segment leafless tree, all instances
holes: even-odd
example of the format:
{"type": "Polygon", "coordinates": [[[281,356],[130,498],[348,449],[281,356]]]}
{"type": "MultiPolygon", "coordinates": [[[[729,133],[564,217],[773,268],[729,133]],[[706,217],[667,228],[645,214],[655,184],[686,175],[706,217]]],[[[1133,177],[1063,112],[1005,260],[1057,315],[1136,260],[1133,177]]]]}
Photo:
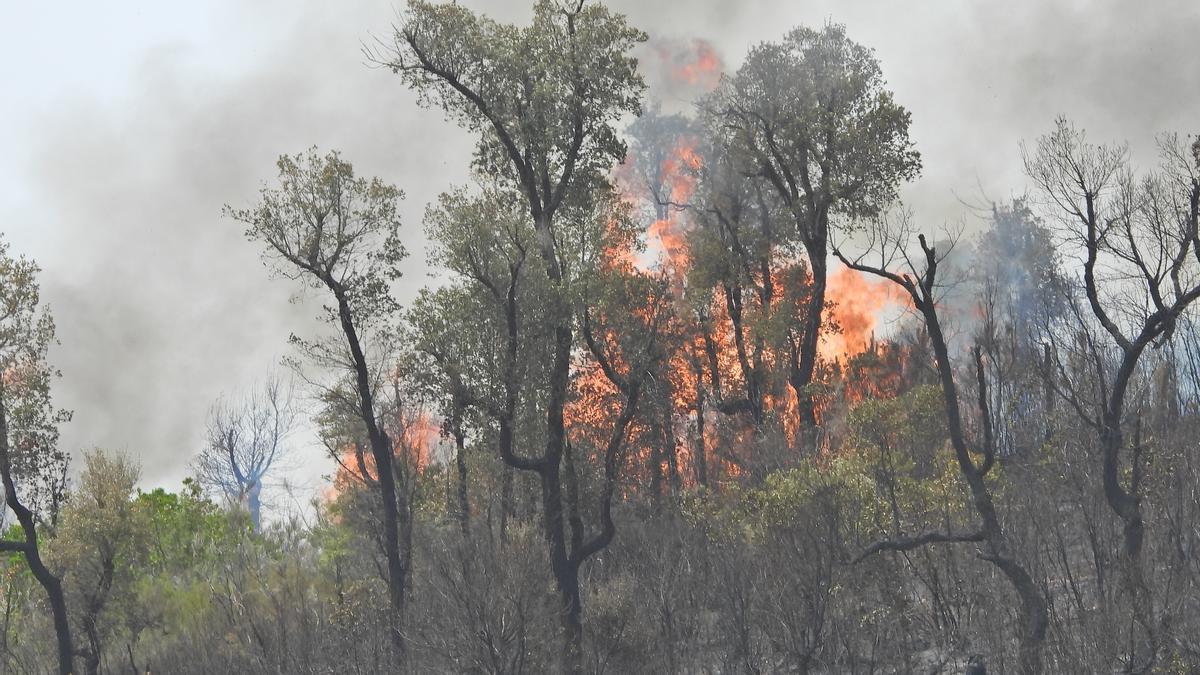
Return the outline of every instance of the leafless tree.
{"type": "Polygon", "coordinates": [[[1141,361],[1147,349],[1169,341],[1183,312],[1200,297],[1200,139],[1186,147],[1176,135],[1159,137],[1160,169],[1138,177],[1130,167],[1127,148],[1090,144],[1082,131],[1060,117],[1054,131],[1040,139],[1035,149],[1023,152],[1024,167],[1061,223],[1066,239],[1080,247],[1083,255],[1083,285],[1090,321],[1100,326],[1095,332],[1082,328],[1084,350],[1093,370],[1091,381],[1081,385],[1063,377],[1060,392],[1085,422],[1096,432],[1101,451],[1103,492],[1108,505],[1123,523],[1123,555],[1127,564],[1135,612],[1148,633],[1150,664],[1159,648],[1146,600],[1141,560],[1145,530],[1140,483],[1144,473],[1141,442],[1130,440],[1131,426],[1140,428],[1141,416],[1130,404],[1141,361]],[[1122,455],[1128,450],[1129,473],[1122,455]]]}
{"type": "Polygon", "coordinates": [[[982,438],[976,443],[969,443],[949,349],[937,307],[942,288],[937,277],[938,267],[953,247],[953,241],[939,254],[936,247],[929,245],[923,234],[917,235],[921,256],[910,256],[909,248],[914,231],[909,214],[903,213],[897,218],[880,217],[871,227],[868,252],[851,260],[835,246],[834,253],[849,268],[886,279],[903,289],[926,326],[934,355],[945,407],[947,427],[958,468],[970,491],[972,506],[979,520],[978,528],[968,532],[930,531],[919,535],[878,541],[870,546],[859,556],[859,560],[883,551],[907,551],[935,543],[978,543],[980,557],[994,565],[1010,583],[1020,599],[1020,662],[1022,673],[1041,673],[1041,649],[1048,625],[1046,602],[1038,585],[1023,564],[1014,555],[986,479],[996,460],[982,351],[977,347],[973,350],[978,386],[978,400],[982,438]],[[878,253],[878,262],[867,262],[872,253],[878,253]]]}
{"type": "Polygon", "coordinates": [[[287,453],[286,439],[293,427],[296,417],[291,384],[284,384],[277,376],[272,376],[239,399],[222,399],[214,404],[209,412],[207,445],[195,462],[198,477],[203,485],[246,509],[254,529],[261,528],[261,494],[267,474],[287,453]]]}

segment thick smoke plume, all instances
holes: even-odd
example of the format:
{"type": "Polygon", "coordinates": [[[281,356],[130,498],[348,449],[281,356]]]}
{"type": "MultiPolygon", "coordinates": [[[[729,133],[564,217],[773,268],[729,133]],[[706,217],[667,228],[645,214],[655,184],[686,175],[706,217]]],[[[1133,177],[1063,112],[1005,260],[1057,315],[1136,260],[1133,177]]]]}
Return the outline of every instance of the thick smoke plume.
{"type": "MultiPolygon", "coordinates": [[[[274,157],[309,147],[340,148],[363,174],[379,174],[407,190],[406,227],[411,236],[408,290],[425,282],[421,213],[438,192],[465,180],[469,139],[417,105],[393,77],[365,65],[360,46],[387,31],[395,11],[366,3],[231,3],[211,5],[213,31],[191,46],[165,40],[142,55],[135,71],[112,73],[121,90],[75,90],[71,73],[92,62],[108,63],[104,51],[66,41],[6,40],[0,73],[16,84],[0,117],[6,149],[0,174],[10,181],[0,192],[6,232],[14,247],[42,264],[44,295],[56,313],[62,345],[53,355],[64,376],[56,388],[58,402],[77,413],[62,435],[68,451],[95,445],[126,449],[141,460],[146,484],[174,482],[202,442],[204,413],[221,392],[235,390],[277,363],[289,333],[313,331],[311,306],[289,304],[290,285],[270,281],[237,227],[219,217],[222,204],[249,204],[260,181],[272,178],[274,157]]],[[[1068,113],[1098,139],[1129,138],[1138,163],[1153,153],[1152,135],[1159,130],[1193,131],[1200,90],[1172,74],[1200,71],[1195,3],[1173,0],[1150,11],[1134,3],[1066,4],[1033,3],[967,6],[948,0],[921,5],[867,2],[727,2],[653,3],[624,0],[609,3],[653,36],[639,55],[650,90],[667,111],[690,112],[691,101],[715,84],[715,72],[735,70],[748,45],[780,38],[792,25],[844,21],[852,38],[875,49],[898,100],[913,112],[913,136],[929,167],[905,199],[929,227],[961,218],[960,197],[986,196],[1001,203],[1024,190],[1017,147],[1049,129],[1055,115],[1068,113]]],[[[467,3],[505,20],[525,21],[529,2],[467,3]]],[[[311,478],[331,470],[324,461],[306,470],[311,478]]]]}

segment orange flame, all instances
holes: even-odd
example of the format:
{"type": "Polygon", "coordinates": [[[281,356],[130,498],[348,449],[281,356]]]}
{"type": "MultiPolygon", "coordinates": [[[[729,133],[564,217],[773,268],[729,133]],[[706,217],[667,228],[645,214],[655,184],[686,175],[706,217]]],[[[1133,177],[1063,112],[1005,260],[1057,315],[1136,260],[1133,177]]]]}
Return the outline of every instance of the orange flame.
{"type": "MultiPolygon", "coordinates": [[[[423,473],[435,459],[436,451],[441,441],[441,423],[437,418],[422,410],[404,421],[402,430],[392,438],[393,452],[396,461],[404,462],[418,473],[423,473]]],[[[378,475],[373,454],[366,443],[356,445],[352,443],[342,447],[332,485],[324,497],[330,502],[351,487],[376,480],[378,475]]]]}
{"type": "Polygon", "coordinates": [[[681,207],[689,203],[695,191],[698,171],[703,163],[697,151],[695,138],[680,137],[669,156],[662,162],[661,171],[663,185],[667,190],[671,204],[667,205],[666,215],[652,223],[648,230],[648,235],[659,244],[662,267],[671,275],[674,285],[680,286],[689,258],[681,207]]]}
{"type": "Polygon", "coordinates": [[[900,298],[891,284],[884,281],[869,280],[865,275],[840,265],[835,272],[828,277],[826,296],[833,306],[828,315],[827,328],[836,323],[838,331],[826,329],[819,346],[820,356],[827,361],[846,360],[865,351],[873,338],[881,313],[890,306],[897,304],[900,298]]]}
{"type": "Polygon", "coordinates": [[[693,42],[694,54],[694,60],[673,64],[671,75],[674,79],[706,89],[714,89],[718,83],[724,67],[712,44],[698,39],[693,42]]]}
{"type": "Polygon", "coordinates": [[[442,439],[442,425],[440,420],[422,410],[404,424],[398,439],[393,439],[394,453],[398,458],[407,458],[411,466],[419,473],[423,472],[435,458],[434,454],[442,439]]]}
{"type": "Polygon", "coordinates": [[[712,44],[702,39],[695,39],[688,41],[658,38],[649,45],[654,57],[649,64],[653,83],[658,85],[654,89],[666,89],[668,94],[680,94],[679,89],[706,91],[710,91],[718,85],[724,69],[724,64],[712,44]],[[651,65],[655,60],[660,66],[656,69],[651,65]]]}
{"type": "MultiPolygon", "coordinates": [[[[679,206],[693,202],[702,163],[695,137],[677,137],[652,180],[661,182],[650,187],[669,205],[656,204],[656,218],[646,229],[647,255],[635,256],[628,250],[611,250],[604,269],[630,273],[661,271],[669,282],[678,310],[671,315],[671,332],[662,334],[669,362],[657,384],[666,398],[657,405],[670,407],[665,419],[663,407],[641,411],[630,427],[627,444],[628,470],[636,474],[636,485],[665,485],[657,480],[665,474],[663,451],[675,451],[678,475],[685,485],[695,481],[696,423],[702,404],[705,421],[703,444],[711,481],[729,480],[744,475],[762,436],[748,414],[718,412],[717,404],[734,402],[747,395],[748,386],[725,296],[719,288],[699,314],[685,299],[692,254],[689,249],[690,213],[679,206]],[[722,401],[716,400],[707,372],[715,367],[719,371],[722,401]]],[[[763,295],[743,291],[742,342],[758,384],[763,422],[783,433],[790,448],[799,440],[801,423],[797,396],[785,377],[773,377],[788,370],[791,352],[755,336],[763,319],[769,321],[779,312],[803,312],[811,285],[808,265],[782,247],[769,252],[767,264],[750,272],[763,295]]],[[[827,278],[827,298],[830,304],[819,344],[823,380],[839,393],[836,404],[830,400],[819,403],[818,418],[835,424],[834,415],[844,415],[844,402],[874,391],[889,392],[898,386],[895,382],[851,383],[849,364],[874,345],[874,333],[886,310],[901,300],[886,282],[875,282],[840,265],[827,278]]],[[[599,448],[615,420],[620,394],[586,356],[579,364],[567,415],[570,438],[581,447],[599,448]]],[[[710,75],[715,87],[721,67],[712,49],[697,48],[696,58],[671,62],[672,79],[695,84],[710,75]]],[[[632,158],[613,177],[631,203],[649,178],[632,176],[632,158]]],[[[867,373],[866,361],[854,367],[859,375],[867,373]]]]}

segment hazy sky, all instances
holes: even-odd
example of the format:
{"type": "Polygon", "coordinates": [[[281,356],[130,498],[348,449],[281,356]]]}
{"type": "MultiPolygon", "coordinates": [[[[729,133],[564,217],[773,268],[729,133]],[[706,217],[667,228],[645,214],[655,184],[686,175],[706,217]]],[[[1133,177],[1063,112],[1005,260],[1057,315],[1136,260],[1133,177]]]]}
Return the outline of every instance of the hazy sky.
{"type": "MultiPolygon", "coordinates": [[[[201,444],[206,409],[218,395],[244,386],[279,362],[289,332],[311,333],[313,310],[289,302],[293,288],[285,281],[271,280],[238,225],[220,217],[222,204],[249,205],[262,181],[274,178],[274,157],[313,146],[341,149],[362,175],[377,174],[405,189],[411,255],[405,294],[425,283],[421,213],[438,192],[463,179],[472,141],[433,112],[420,110],[395,76],[364,64],[360,44],[385,35],[401,3],[215,0],[209,2],[1,3],[0,228],[15,249],[41,263],[44,298],[54,311],[62,344],[52,355],[64,376],[56,386],[56,401],[76,413],[62,434],[66,449],[99,446],[126,450],[141,460],[146,485],[175,485],[201,444]]],[[[905,195],[920,220],[932,226],[969,216],[960,201],[1004,200],[1024,191],[1019,147],[1050,129],[1057,115],[1067,115],[1098,140],[1128,139],[1137,159],[1151,161],[1157,131],[1200,132],[1200,2],[1173,0],[1152,3],[934,0],[913,1],[693,0],[615,0],[609,3],[656,38],[706,39],[734,69],[750,44],[779,38],[790,25],[844,22],[852,38],[875,49],[898,101],[913,112],[912,133],[924,159],[924,176],[905,195]]],[[[295,478],[310,489],[328,466],[313,447],[303,447],[295,478]]],[[[463,3],[504,19],[525,21],[530,3],[469,1],[463,3]]]]}

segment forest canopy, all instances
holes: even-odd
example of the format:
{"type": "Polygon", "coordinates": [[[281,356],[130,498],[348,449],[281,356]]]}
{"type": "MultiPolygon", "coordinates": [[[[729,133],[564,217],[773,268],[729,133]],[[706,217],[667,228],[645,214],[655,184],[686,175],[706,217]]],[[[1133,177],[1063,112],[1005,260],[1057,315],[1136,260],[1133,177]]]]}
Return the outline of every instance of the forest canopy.
{"type": "Polygon", "coordinates": [[[752,46],[729,70],[700,40],[680,50],[664,84],[643,74],[647,32],[597,0],[536,0],[526,25],[507,24],[457,4],[410,0],[392,26],[364,44],[368,64],[470,140],[470,176],[426,195],[361,172],[337,148],[285,148],[253,200],[224,205],[221,226],[239,228],[270,274],[313,302],[315,321],[296,326],[279,369],[264,368],[254,386],[211,402],[203,445],[178,458],[192,476],[177,487],[145,489],[134,453],[60,447],[59,433],[73,413],[55,406],[55,318],[41,298],[42,270],[0,241],[0,673],[835,672],[1191,672],[1200,667],[1200,323],[1200,137],[1159,129],[1156,165],[1138,165],[1126,145],[1098,144],[1068,117],[1050,119],[1010,157],[1032,186],[1022,195],[963,211],[979,228],[933,222],[902,199],[928,166],[912,134],[913,115],[887,83],[888,65],[838,23],[793,27],[752,46]],[[271,487],[310,428],[333,468],[309,509],[289,510],[272,499],[271,487]],[[413,299],[396,292],[398,279],[429,278],[413,299]],[[401,219],[405,200],[427,205],[422,223],[401,219]],[[429,250],[408,250],[420,230],[429,250]]]}

